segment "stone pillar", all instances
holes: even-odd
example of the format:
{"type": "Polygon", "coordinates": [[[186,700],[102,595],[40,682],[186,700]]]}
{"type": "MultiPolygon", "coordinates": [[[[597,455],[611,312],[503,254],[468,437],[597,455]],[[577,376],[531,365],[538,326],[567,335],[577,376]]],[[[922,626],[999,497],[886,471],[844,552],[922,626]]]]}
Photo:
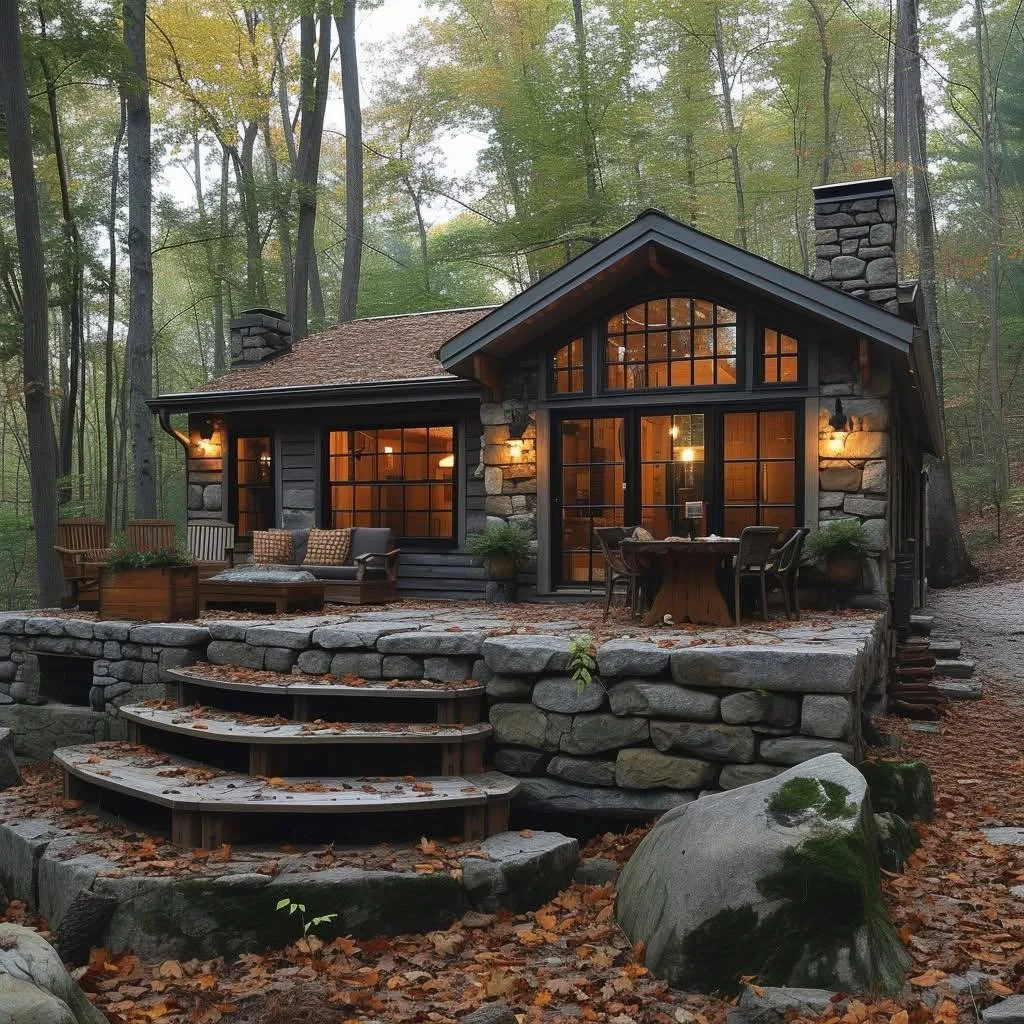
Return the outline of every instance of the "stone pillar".
{"type": "Polygon", "coordinates": [[[898,275],[895,246],[896,206],[894,186],[891,177],[814,187],[816,263],[813,278],[828,286],[874,303],[893,313],[898,313],[897,285],[898,275]]]}
{"type": "Polygon", "coordinates": [[[290,350],[291,346],[291,325],[279,312],[263,308],[241,311],[237,318],[230,322],[231,354],[232,367],[250,365],[267,360],[290,350]]]}

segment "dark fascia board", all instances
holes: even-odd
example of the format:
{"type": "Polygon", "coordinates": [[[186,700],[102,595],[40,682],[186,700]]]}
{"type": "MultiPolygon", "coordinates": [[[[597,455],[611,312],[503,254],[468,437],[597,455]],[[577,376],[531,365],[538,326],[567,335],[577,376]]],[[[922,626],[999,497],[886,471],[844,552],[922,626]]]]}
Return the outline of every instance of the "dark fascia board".
{"type": "Polygon", "coordinates": [[[928,332],[918,327],[915,331],[910,357],[911,371],[910,385],[917,394],[922,407],[923,421],[918,427],[918,433],[925,439],[927,450],[940,459],[945,453],[944,420],[937,390],[928,332]]]}
{"type": "Polygon", "coordinates": [[[465,399],[480,399],[481,387],[477,382],[445,375],[436,377],[350,384],[298,386],[166,394],[149,401],[148,406],[155,412],[181,413],[194,411],[223,412],[239,410],[278,410],[294,408],[304,409],[328,405],[347,404],[393,404],[403,402],[447,401],[465,399]]]}
{"type": "Polygon", "coordinates": [[[452,371],[474,355],[482,353],[492,340],[567,294],[591,276],[610,267],[647,244],[654,243],[708,269],[809,314],[838,325],[905,354],[909,352],[914,326],[873,304],[832,289],[809,278],[683,224],[658,211],[649,211],[519,294],[445,343],[438,352],[443,367],[452,371]]]}
{"type": "Polygon", "coordinates": [[[895,189],[892,177],[881,178],[834,183],[812,187],[815,204],[873,198],[895,198],[895,189]]]}

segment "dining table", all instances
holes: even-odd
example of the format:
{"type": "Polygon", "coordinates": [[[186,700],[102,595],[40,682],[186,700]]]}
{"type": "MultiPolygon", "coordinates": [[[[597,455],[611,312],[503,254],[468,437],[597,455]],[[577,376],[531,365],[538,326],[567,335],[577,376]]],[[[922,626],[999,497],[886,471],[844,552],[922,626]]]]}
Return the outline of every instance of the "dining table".
{"type": "Polygon", "coordinates": [[[670,538],[653,541],[626,539],[621,542],[621,552],[624,559],[642,571],[660,571],[661,583],[643,620],[643,625],[679,624],[684,622],[724,626],[733,625],[734,619],[720,582],[722,563],[738,554],[740,546],[739,537],[712,537],[698,538],[670,538]]]}

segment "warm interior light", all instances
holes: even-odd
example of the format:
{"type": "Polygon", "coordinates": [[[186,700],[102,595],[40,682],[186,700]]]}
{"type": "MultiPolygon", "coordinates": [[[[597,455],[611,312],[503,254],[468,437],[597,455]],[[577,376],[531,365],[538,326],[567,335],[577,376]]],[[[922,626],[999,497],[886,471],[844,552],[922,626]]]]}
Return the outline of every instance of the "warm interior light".
{"type": "Polygon", "coordinates": [[[454,454],[449,454],[444,456],[439,460],[438,465],[441,468],[449,469],[454,467],[455,461],[454,454]]]}
{"type": "Polygon", "coordinates": [[[511,439],[509,442],[510,453],[513,459],[517,460],[521,458],[523,453],[523,444],[522,440],[516,439],[511,439]]]}
{"type": "Polygon", "coordinates": [[[674,439],[678,438],[679,433],[679,429],[677,425],[670,426],[670,436],[674,439]]]}
{"type": "Polygon", "coordinates": [[[695,459],[695,450],[691,447],[686,447],[682,449],[680,457],[684,463],[692,463],[695,459]]]}
{"type": "Polygon", "coordinates": [[[385,445],[383,450],[385,455],[393,455],[393,446],[385,445]]]}

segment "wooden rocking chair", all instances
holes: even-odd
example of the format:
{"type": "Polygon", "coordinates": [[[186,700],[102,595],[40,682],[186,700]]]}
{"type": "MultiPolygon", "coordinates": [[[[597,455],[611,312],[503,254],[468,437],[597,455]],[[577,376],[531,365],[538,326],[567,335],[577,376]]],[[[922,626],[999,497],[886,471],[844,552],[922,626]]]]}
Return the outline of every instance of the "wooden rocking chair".
{"type": "Polygon", "coordinates": [[[58,520],[55,550],[58,554],[64,578],[69,587],[70,592],[63,602],[66,607],[98,605],[98,574],[95,567],[109,558],[109,527],[102,519],[87,517],[58,520]]]}
{"type": "Polygon", "coordinates": [[[232,523],[219,521],[190,522],[187,527],[187,537],[188,549],[197,566],[199,578],[205,579],[233,566],[235,527],[232,523]]]}

